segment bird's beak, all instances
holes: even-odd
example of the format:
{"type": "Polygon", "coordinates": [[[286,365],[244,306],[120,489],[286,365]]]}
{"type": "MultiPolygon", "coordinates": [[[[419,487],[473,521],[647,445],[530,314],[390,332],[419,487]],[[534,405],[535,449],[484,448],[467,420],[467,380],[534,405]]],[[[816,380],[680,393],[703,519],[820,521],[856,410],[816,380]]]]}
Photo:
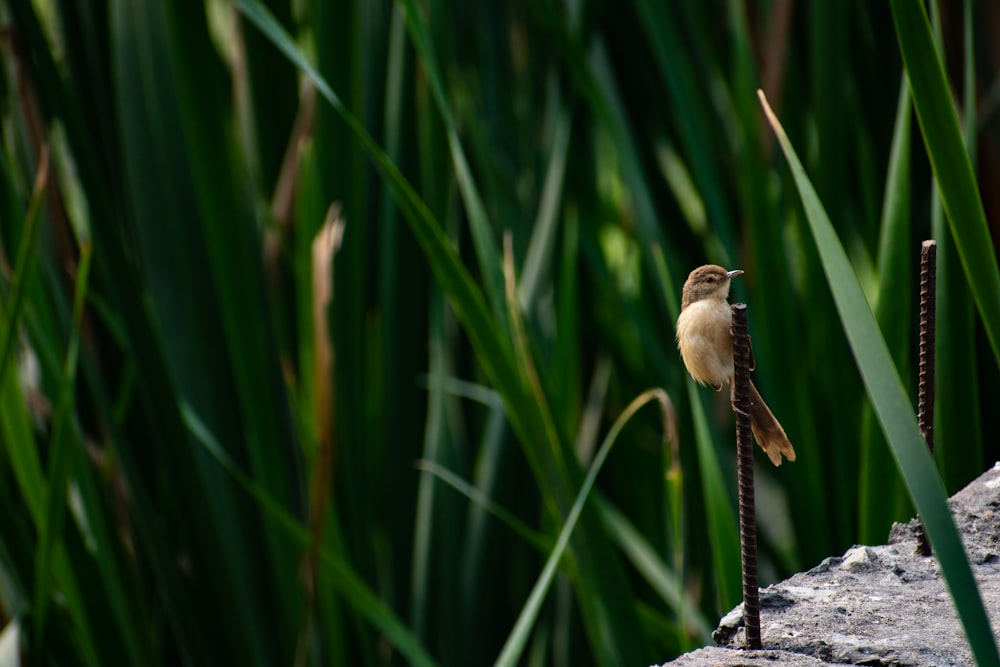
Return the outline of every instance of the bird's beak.
{"type": "Polygon", "coordinates": [[[740,275],[744,273],[744,271],[742,270],[737,269],[735,270],[731,270],[726,273],[727,280],[732,278],[740,275]]]}

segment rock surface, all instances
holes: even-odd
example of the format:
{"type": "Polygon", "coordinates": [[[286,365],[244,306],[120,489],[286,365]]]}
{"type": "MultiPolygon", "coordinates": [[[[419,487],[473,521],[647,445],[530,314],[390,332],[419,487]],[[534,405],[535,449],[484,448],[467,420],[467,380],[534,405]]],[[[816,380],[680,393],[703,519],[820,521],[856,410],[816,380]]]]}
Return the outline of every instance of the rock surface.
{"type": "MultiPolygon", "coordinates": [[[[723,618],[713,636],[721,646],[699,649],[666,664],[676,667],[710,666],[731,667],[810,667],[852,665],[887,666],[967,666],[975,662],[936,560],[916,554],[916,521],[893,525],[887,546],[855,546],[840,557],[827,558],[813,569],[761,590],[761,629],[763,650],[750,651],[739,648],[745,645],[742,607],[738,607],[723,618]]],[[[995,632],[998,636],[1000,616],[1000,462],[949,501],[995,632]]]]}

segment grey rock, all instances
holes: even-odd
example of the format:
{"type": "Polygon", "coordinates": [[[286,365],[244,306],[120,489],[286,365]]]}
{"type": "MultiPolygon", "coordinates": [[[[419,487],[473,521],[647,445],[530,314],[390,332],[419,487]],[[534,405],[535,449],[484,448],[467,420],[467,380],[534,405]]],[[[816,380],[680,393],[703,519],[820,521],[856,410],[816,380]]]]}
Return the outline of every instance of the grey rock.
{"type": "MultiPolygon", "coordinates": [[[[916,554],[916,520],[892,526],[888,544],[879,546],[854,546],[840,557],[827,558],[811,569],[761,590],[761,627],[763,650],[745,651],[742,604],[724,617],[712,637],[722,646],[699,649],[666,664],[677,667],[704,665],[727,667],[810,667],[822,665],[935,666],[963,666],[975,663],[936,560],[916,554]]],[[[1000,462],[949,501],[996,636],[1000,634],[1000,462]]]]}
{"type": "Polygon", "coordinates": [[[690,652],[667,664],[673,667],[816,667],[847,667],[841,664],[825,662],[811,656],[794,654],[783,651],[769,650],[736,650],[718,647],[707,647],[690,652]]]}

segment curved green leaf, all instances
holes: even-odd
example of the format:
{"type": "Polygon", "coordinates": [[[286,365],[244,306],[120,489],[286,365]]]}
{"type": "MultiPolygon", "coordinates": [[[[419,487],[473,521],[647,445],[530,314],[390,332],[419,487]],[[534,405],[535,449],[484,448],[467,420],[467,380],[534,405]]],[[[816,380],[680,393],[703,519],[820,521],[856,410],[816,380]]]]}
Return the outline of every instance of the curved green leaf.
{"type": "Polygon", "coordinates": [[[944,488],[919,429],[915,415],[884,340],[838,237],[782,126],[770,108],[762,91],[758,92],[763,108],[789,163],[841,320],[873,407],[914,503],[919,511],[977,661],[981,665],[998,665],[1000,661],[985,608],[948,506],[944,488]]]}
{"type": "Polygon", "coordinates": [[[662,389],[650,389],[638,396],[619,416],[602,443],[589,469],[585,479],[570,510],[556,543],[524,607],[495,664],[499,666],[512,666],[518,664],[546,595],[555,575],[559,562],[568,546],[570,538],[576,526],[591,490],[604,463],[621,430],[631,417],[645,404],[655,399],[663,404],[665,419],[669,411],[666,406],[669,401],[662,389]]]}

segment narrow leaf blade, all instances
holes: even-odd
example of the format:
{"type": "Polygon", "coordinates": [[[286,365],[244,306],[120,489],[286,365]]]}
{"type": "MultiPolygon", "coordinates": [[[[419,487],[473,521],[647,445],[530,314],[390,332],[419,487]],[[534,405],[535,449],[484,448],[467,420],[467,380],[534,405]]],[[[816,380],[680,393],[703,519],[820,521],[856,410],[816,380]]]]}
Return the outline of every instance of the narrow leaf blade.
{"type": "Polygon", "coordinates": [[[782,126],[759,90],[761,103],[791,168],[838,311],[872,404],[911,496],[922,518],[977,661],[981,665],[1000,665],[1000,659],[980,593],[949,509],[943,485],[917,425],[916,418],[884,340],[838,237],[782,126]]]}

